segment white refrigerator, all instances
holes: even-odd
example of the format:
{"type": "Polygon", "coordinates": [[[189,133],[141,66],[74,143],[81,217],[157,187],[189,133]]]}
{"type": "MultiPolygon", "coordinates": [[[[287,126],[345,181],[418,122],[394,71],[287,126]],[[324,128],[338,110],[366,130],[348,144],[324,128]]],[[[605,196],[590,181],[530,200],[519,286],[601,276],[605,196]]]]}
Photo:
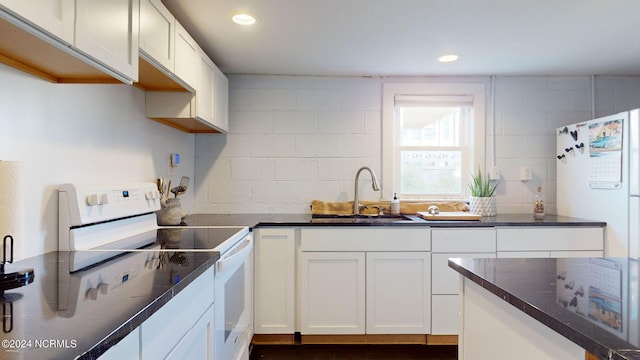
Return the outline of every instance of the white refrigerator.
{"type": "Polygon", "coordinates": [[[557,186],[556,190],[558,215],[603,221],[607,224],[605,234],[605,256],[615,257],[640,256],[640,154],[640,108],[558,128],[556,156],[557,186]]]}

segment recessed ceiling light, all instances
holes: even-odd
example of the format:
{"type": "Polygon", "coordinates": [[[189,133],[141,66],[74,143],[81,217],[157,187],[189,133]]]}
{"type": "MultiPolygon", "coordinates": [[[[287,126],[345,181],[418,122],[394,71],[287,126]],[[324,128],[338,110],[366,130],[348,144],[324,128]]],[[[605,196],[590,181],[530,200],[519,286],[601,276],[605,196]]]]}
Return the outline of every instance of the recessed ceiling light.
{"type": "Polygon", "coordinates": [[[454,62],[458,60],[458,55],[452,54],[445,54],[447,55],[440,56],[438,59],[439,62],[445,63],[454,62]]]}
{"type": "Polygon", "coordinates": [[[256,23],[256,17],[250,14],[246,13],[237,13],[232,16],[232,21],[237,24],[241,25],[246,26],[252,25],[256,23]]]}

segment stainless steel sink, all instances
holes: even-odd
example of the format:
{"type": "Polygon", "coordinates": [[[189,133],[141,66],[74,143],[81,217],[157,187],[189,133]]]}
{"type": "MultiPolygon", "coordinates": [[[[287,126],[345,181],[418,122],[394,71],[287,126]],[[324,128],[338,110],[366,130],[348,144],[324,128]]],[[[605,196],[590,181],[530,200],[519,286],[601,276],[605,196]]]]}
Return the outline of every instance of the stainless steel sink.
{"type": "Polygon", "coordinates": [[[368,215],[360,214],[356,215],[354,214],[336,215],[314,214],[311,221],[313,223],[342,223],[340,224],[349,223],[355,223],[353,224],[362,223],[400,223],[413,222],[416,220],[411,217],[403,215],[368,215]]]}

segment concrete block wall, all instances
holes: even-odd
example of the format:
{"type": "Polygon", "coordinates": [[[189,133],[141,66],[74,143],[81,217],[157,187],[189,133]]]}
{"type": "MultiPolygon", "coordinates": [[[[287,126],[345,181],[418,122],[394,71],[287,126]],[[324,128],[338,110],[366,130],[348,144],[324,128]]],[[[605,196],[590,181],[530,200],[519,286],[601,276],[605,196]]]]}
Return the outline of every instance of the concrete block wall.
{"type": "MultiPolygon", "coordinates": [[[[360,166],[370,166],[381,177],[381,104],[382,84],[389,79],[376,77],[366,78],[236,75],[230,77],[230,129],[227,135],[196,134],[194,213],[308,213],[311,200],[346,201],[353,199],[355,173],[360,166]]],[[[487,165],[495,164],[502,170],[497,200],[499,213],[529,213],[536,186],[543,185],[551,211],[555,212],[555,129],[560,126],[593,118],[592,111],[598,116],[640,107],[640,77],[568,76],[530,77],[498,77],[493,78],[493,93],[487,85],[487,165]],[[528,166],[532,171],[532,180],[525,182],[520,181],[520,166],[528,166]]],[[[363,174],[360,186],[361,199],[376,200],[381,196],[371,190],[368,174],[363,174]]],[[[490,78],[457,78],[411,78],[406,81],[483,81],[490,85],[490,78]]]]}

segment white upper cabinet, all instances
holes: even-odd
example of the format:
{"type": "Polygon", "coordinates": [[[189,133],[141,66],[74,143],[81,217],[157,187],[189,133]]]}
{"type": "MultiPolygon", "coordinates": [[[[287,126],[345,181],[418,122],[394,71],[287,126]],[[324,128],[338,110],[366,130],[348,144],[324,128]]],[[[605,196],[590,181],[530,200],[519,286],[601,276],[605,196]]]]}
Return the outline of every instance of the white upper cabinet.
{"type": "Polygon", "coordinates": [[[76,1],[75,42],[75,47],[100,62],[110,67],[134,81],[138,80],[138,45],[139,23],[139,0],[110,0],[108,1],[76,1]]]}
{"type": "Polygon", "coordinates": [[[49,81],[59,83],[115,83],[119,81],[131,84],[138,79],[139,0],[114,0],[106,1],[70,0],[0,0],[0,61],[20,70],[49,81]]]}
{"type": "Polygon", "coordinates": [[[228,79],[224,73],[217,67],[215,67],[214,92],[214,117],[213,121],[216,126],[224,131],[228,131],[229,93],[229,84],[228,79]]]}
{"type": "Polygon", "coordinates": [[[216,66],[181,25],[176,20],[175,49],[175,75],[192,89],[192,92],[162,91],[150,91],[146,92],[145,113],[148,118],[155,120],[185,132],[198,133],[226,133],[228,129],[228,81],[226,77],[216,66]]]}
{"type": "Polygon", "coordinates": [[[200,48],[198,45],[188,32],[176,21],[175,44],[175,74],[190,86],[192,90],[196,90],[201,67],[200,66],[200,48]]]}
{"type": "Polygon", "coordinates": [[[140,0],[140,28],[139,41],[140,51],[145,53],[159,65],[171,72],[174,72],[175,54],[175,26],[176,22],[174,17],[164,5],[158,0],[140,0]]]}
{"type": "Polygon", "coordinates": [[[69,44],[73,44],[74,38],[74,0],[0,0],[0,5],[8,10],[15,15],[27,21],[32,25],[69,44]]]}
{"type": "Polygon", "coordinates": [[[200,54],[201,70],[197,92],[197,106],[198,116],[212,125],[222,132],[226,133],[228,129],[228,79],[202,50],[200,54]]]}
{"type": "Polygon", "coordinates": [[[200,51],[199,57],[200,59],[200,74],[198,78],[199,82],[197,89],[197,112],[198,116],[208,122],[213,123],[214,113],[214,97],[215,65],[203,51],[200,51]]]}

